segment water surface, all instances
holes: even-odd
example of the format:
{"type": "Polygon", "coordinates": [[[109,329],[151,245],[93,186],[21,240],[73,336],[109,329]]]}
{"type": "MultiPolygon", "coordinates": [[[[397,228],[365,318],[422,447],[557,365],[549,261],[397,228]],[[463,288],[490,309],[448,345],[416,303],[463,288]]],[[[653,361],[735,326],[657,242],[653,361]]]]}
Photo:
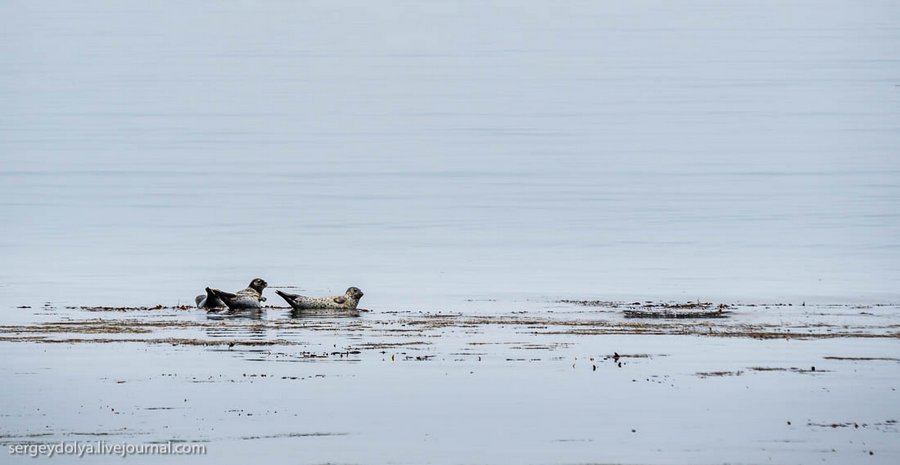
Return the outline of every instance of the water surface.
{"type": "Polygon", "coordinates": [[[900,286],[900,189],[898,74],[900,70],[900,9],[895,2],[802,1],[722,2],[700,0],[679,2],[271,2],[263,5],[239,2],[4,2],[0,10],[0,257],[0,301],[10,304],[42,302],[119,305],[187,302],[207,284],[236,290],[255,276],[317,292],[340,291],[350,284],[364,288],[370,305],[415,305],[467,296],[527,295],[608,298],[655,297],[879,302],[897,299],[900,286]]]}

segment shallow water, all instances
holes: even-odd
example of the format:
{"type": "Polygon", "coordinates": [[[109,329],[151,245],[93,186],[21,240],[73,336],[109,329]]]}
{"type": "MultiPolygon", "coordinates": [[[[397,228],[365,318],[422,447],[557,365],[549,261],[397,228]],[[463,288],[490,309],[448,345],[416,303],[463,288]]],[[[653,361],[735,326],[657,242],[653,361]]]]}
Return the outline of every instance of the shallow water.
{"type": "MultiPolygon", "coordinates": [[[[0,403],[0,445],[103,440],[110,444],[179,441],[206,445],[207,453],[192,460],[205,463],[241,463],[259,458],[300,463],[813,463],[895,463],[898,452],[900,349],[896,323],[900,307],[822,306],[732,306],[728,318],[712,320],[627,320],[616,307],[532,301],[528,302],[482,302],[460,312],[373,312],[351,319],[290,319],[286,309],[269,309],[259,318],[209,318],[203,311],[174,309],[103,311],[54,307],[14,310],[45,322],[0,328],[4,393],[16,401],[0,403]]],[[[133,463],[180,462],[184,457],[130,456],[133,463]]],[[[8,456],[13,463],[31,463],[31,457],[8,456]]],[[[120,462],[119,457],[91,457],[91,461],[120,462]]],[[[73,457],[54,457],[54,461],[71,462],[73,457]]]]}
{"type": "MultiPolygon", "coordinates": [[[[897,455],[898,307],[900,300],[900,27],[900,5],[892,1],[818,1],[440,2],[154,2],[94,0],[0,3],[0,394],[0,444],[106,439],[112,442],[200,441],[209,447],[207,463],[244,463],[261,458],[294,463],[895,463],[897,455]],[[209,317],[205,312],[170,307],[188,303],[208,285],[235,291],[257,276],[301,294],[337,293],[354,284],[366,291],[361,306],[373,310],[357,320],[290,319],[286,309],[267,309],[258,319],[209,317]],[[646,299],[738,303],[731,318],[709,322],[624,321],[621,303],[646,299]],[[81,306],[156,306],[158,310],[98,311],[81,306]],[[616,301],[612,307],[583,307],[561,299],[616,301]],[[631,356],[622,367],[605,358],[615,352],[631,356]]],[[[180,457],[130,457],[132,463],[175,461],[180,457]]]]}
{"type": "Polygon", "coordinates": [[[371,306],[441,302],[459,295],[702,298],[875,302],[897,300],[900,276],[900,172],[897,86],[900,7],[894,2],[567,2],[565,6],[540,2],[358,2],[278,2],[263,6],[234,2],[21,2],[0,6],[0,96],[4,102],[0,122],[0,301],[19,305],[45,301],[117,305],[188,302],[207,284],[237,290],[254,276],[319,292],[341,291],[351,283],[364,289],[371,306]]]}

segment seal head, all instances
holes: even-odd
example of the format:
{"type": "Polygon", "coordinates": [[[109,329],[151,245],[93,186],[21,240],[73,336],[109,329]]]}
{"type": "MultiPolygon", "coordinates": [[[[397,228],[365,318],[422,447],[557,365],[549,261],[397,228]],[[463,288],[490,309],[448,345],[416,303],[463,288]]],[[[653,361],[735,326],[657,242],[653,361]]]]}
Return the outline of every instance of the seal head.
{"type": "Polygon", "coordinates": [[[349,287],[345,293],[345,296],[350,297],[350,298],[358,301],[360,298],[364,296],[364,294],[359,288],[355,287],[349,287]]]}
{"type": "Polygon", "coordinates": [[[255,290],[261,295],[263,291],[268,285],[264,279],[260,278],[254,278],[247,287],[255,290]]]}

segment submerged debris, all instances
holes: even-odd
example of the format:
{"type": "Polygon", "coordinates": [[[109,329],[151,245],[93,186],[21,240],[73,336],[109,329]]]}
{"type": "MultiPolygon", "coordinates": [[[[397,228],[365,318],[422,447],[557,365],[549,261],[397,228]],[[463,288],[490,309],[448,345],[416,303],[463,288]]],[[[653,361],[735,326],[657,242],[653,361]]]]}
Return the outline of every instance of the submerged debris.
{"type": "Polygon", "coordinates": [[[659,311],[629,310],[625,310],[624,314],[626,318],[649,318],[672,319],[687,319],[710,318],[726,318],[730,316],[730,312],[718,311],[673,311],[669,310],[659,311]]]}
{"type": "Polygon", "coordinates": [[[183,305],[165,306],[161,304],[153,306],[139,306],[135,307],[123,306],[67,306],[66,309],[72,309],[96,312],[116,312],[139,311],[166,310],[196,310],[196,307],[192,305],[183,305]]]}
{"type": "MultiPolygon", "coordinates": [[[[743,373],[743,371],[739,370],[737,371],[721,371],[699,372],[695,373],[695,375],[701,378],[717,377],[736,376],[741,376],[743,373]]],[[[787,423],[790,424],[790,422],[787,423]]]]}
{"type": "Polygon", "coordinates": [[[618,308],[624,304],[617,302],[610,301],[592,300],[569,300],[566,299],[557,301],[559,303],[572,304],[581,306],[594,307],[614,308],[618,308]]]}
{"type": "Polygon", "coordinates": [[[795,367],[764,367],[756,366],[754,367],[749,367],[748,370],[759,372],[784,372],[803,373],[807,373],[830,372],[830,370],[818,370],[813,366],[808,369],[806,369],[795,367]]]}
{"type": "Polygon", "coordinates": [[[646,303],[642,305],[636,306],[636,302],[632,307],[624,312],[626,318],[654,318],[671,319],[694,318],[727,318],[730,314],[730,306],[726,304],[715,305],[710,302],[699,302],[677,303],[646,303]]]}

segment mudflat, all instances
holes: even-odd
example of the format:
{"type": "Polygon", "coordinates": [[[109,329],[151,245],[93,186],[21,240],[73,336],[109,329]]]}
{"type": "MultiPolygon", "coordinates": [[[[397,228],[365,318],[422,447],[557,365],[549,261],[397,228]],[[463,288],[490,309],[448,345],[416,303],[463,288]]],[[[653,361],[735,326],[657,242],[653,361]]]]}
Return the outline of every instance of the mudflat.
{"type": "MultiPolygon", "coordinates": [[[[618,302],[545,300],[490,300],[461,302],[459,311],[422,309],[372,310],[357,318],[293,318],[289,309],[276,307],[230,316],[213,315],[187,306],[98,307],[53,305],[6,309],[7,321],[0,325],[0,377],[9,401],[0,406],[2,445],[102,441],[109,443],[203,443],[207,453],[191,459],[211,463],[245,463],[262,455],[292,463],[677,463],[892,463],[900,450],[897,421],[900,417],[900,330],[898,305],[826,305],[678,302],[618,302]],[[702,317],[710,309],[724,313],[715,319],[702,317]],[[657,315],[635,318],[635,312],[657,315]]],[[[178,461],[178,456],[134,456],[128,462],[178,461]]],[[[77,461],[77,456],[56,456],[54,462],[77,461]]],[[[96,456],[91,460],[118,461],[118,456],[96,456]]],[[[32,459],[3,452],[13,462],[32,459]]]]}

